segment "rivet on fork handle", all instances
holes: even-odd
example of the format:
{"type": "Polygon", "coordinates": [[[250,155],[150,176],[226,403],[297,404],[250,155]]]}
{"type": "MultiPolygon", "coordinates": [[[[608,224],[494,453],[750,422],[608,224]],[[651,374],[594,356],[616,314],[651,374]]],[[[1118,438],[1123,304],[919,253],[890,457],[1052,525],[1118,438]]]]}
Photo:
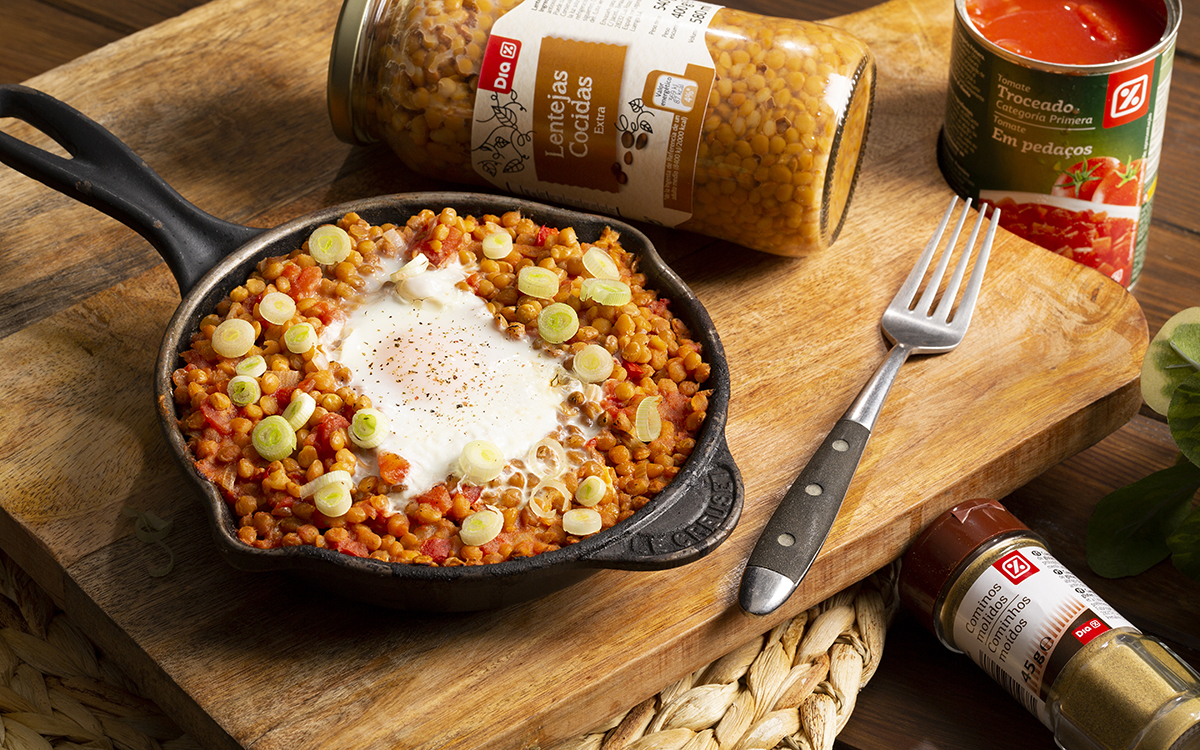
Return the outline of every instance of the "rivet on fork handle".
{"type": "Polygon", "coordinates": [[[991,222],[958,309],[949,315],[984,220],[984,211],[979,215],[940,304],[934,309],[938,288],[965,222],[971,201],[967,200],[935,271],[925,285],[926,292],[911,310],[926,272],[952,216],[958,198],[954,198],[908,278],[882,316],[881,327],[895,345],[850,407],[839,419],[787,492],[765,527],[752,552],[742,578],[739,600],[743,610],[754,615],[767,615],[782,605],[798,587],[821,549],[841,507],[887,395],[901,366],[911,354],[941,353],[955,348],[964,336],[980,288],[999,218],[999,211],[993,208],[991,222]]]}

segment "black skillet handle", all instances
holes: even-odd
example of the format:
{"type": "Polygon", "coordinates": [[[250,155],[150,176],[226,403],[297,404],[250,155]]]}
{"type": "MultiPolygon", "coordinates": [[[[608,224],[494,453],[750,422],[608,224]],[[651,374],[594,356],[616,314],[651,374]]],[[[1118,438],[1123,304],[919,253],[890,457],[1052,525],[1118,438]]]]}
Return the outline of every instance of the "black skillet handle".
{"type": "Polygon", "coordinates": [[[172,188],[123,142],[87,116],[45,93],[20,85],[0,85],[0,118],[11,117],[28,123],[55,141],[74,158],[67,159],[24,142],[0,131],[0,160],[20,172],[127,225],[147,239],[164,258],[185,295],[220,258],[264,231],[223,221],[197,208],[172,188]]]}
{"type": "Polygon", "coordinates": [[[729,535],[738,523],[743,505],[744,491],[740,474],[723,436],[702,459],[701,470],[683,485],[683,497],[667,498],[670,488],[655,500],[663,501],[664,510],[657,514],[651,511],[646,520],[639,525],[636,517],[627,522],[634,524],[630,531],[617,537],[615,542],[587,555],[587,560],[598,563],[598,567],[632,570],[658,570],[677,567],[701,558],[717,548],[729,535]]]}

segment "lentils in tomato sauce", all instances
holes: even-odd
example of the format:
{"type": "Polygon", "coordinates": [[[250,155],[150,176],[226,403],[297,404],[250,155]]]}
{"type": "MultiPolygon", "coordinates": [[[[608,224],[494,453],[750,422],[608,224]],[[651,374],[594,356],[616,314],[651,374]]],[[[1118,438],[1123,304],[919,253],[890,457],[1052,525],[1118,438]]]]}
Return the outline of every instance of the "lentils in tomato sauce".
{"type": "MultiPolygon", "coordinates": [[[[672,481],[693,448],[707,409],[710,367],[686,326],[647,283],[615,231],[607,230],[594,242],[581,242],[573,229],[542,226],[516,212],[473,217],[447,210],[419,212],[402,225],[373,225],[351,212],[335,224],[349,239],[349,250],[334,256],[323,240],[307,242],[287,255],[267,258],[200,325],[173,376],[180,423],[197,469],[220,488],[237,520],[240,540],[263,549],[307,545],[390,562],[431,565],[485,564],[534,555],[568,545],[627,519],[672,481]],[[396,405],[345,363],[355,318],[382,299],[416,309],[445,306],[442,298],[458,294],[476,301],[493,335],[520,346],[549,364],[546,392],[554,399],[549,429],[520,452],[497,431],[478,435],[445,465],[397,439],[405,419],[396,405]],[[248,322],[252,341],[240,344],[225,334],[233,320],[248,322]],[[306,344],[292,341],[305,323],[315,336],[306,344]],[[532,279],[552,282],[530,294],[532,279]]],[[[476,386],[463,391],[462,402],[441,405],[449,415],[471,405],[476,386]]]]}

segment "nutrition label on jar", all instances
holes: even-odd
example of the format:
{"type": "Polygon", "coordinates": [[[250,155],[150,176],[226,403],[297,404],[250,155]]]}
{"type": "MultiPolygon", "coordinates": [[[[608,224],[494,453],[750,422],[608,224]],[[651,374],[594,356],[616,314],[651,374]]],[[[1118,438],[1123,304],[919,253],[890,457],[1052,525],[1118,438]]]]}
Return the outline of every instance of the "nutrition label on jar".
{"type": "Polygon", "coordinates": [[[1034,545],[1014,548],[1000,557],[975,580],[956,611],[953,642],[1049,727],[1045,703],[1050,686],[1067,662],[1094,638],[1113,629],[1134,627],[1042,547],[1034,545]]]}
{"type": "Polygon", "coordinates": [[[704,34],[720,6],[693,0],[527,0],[498,19],[490,35],[481,68],[472,134],[472,163],[475,171],[499,188],[537,198],[571,203],[594,211],[674,226],[691,216],[693,172],[702,123],[715,75],[704,34]]]}

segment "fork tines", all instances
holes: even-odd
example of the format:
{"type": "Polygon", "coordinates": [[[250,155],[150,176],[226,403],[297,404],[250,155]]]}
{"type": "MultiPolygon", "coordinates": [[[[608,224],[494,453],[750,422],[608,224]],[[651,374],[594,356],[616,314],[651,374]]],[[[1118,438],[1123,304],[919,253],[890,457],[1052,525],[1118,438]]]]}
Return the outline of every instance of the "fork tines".
{"type": "MultiPolygon", "coordinates": [[[[942,219],[912,271],[897,296],[898,300],[905,299],[910,310],[925,310],[930,317],[941,322],[950,321],[955,301],[988,209],[980,210],[954,271],[944,290],[940,290],[942,279],[953,255],[972,203],[971,199],[966,199],[936,267],[927,282],[919,300],[913,304],[922,281],[954,213],[954,209],[959,200],[958,196],[953,196],[942,219]],[[940,295],[940,302],[934,311],[933,305],[940,295]]],[[[953,319],[953,327],[965,329],[969,323],[974,304],[980,289],[999,220],[1000,210],[992,205],[989,228],[974,263],[974,267],[958,309],[964,311],[963,317],[953,319]]]]}

